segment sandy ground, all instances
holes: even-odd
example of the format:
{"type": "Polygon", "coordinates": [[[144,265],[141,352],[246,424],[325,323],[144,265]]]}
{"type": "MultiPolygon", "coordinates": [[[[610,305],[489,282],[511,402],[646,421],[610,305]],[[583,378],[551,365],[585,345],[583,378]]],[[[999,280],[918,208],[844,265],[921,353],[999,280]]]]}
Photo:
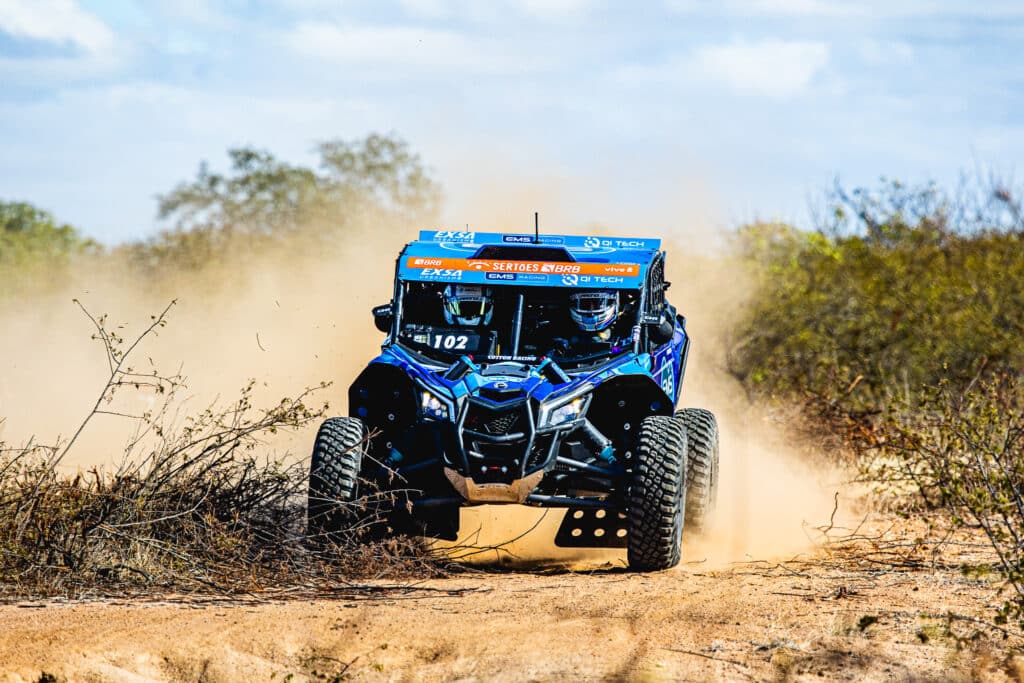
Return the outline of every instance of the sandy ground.
{"type": "Polygon", "coordinates": [[[927,544],[899,564],[891,559],[917,531],[905,529],[881,542],[861,544],[856,552],[824,549],[785,561],[750,561],[709,568],[707,561],[693,560],[677,569],[657,574],[633,574],[608,564],[576,564],[574,569],[545,567],[532,561],[516,568],[485,566],[449,578],[409,584],[374,582],[377,592],[340,587],[331,596],[243,601],[155,598],[143,601],[29,602],[0,606],[0,669],[9,681],[224,681],[645,680],[1020,680],[1021,664],[998,631],[965,619],[947,620],[947,612],[991,623],[992,609],[1000,600],[994,580],[961,570],[977,561],[969,546],[947,546],[936,560],[927,544]]]}

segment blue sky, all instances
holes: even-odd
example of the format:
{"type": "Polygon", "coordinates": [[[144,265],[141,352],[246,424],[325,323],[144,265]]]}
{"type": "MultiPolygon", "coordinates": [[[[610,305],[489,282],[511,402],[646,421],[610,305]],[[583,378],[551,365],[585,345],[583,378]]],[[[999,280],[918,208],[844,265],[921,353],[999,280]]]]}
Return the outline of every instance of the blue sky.
{"type": "Polygon", "coordinates": [[[510,216],[521,208],[525,223],[537,208],[569,230],[592,221],[697,221],[721,226],[758,217],[805,221],[809,207],[837,177],[849,184],[869,184],[883,176],[954,183],[960,172],[981,169],[1011,175],[1024,149],[1024,3],[1013,1],[892,0],[855,3],[832,0],[660,0],[641,4],[595,0],[334,0],[166,0],[0,0],[0,199],[32,201],[108,243],[137,238],[158,230],[155,196],[194,174],[202,158],[222,167],[227,146],[255,143],[295,162],[312,162],[311,148],[318,139],[359,137],[373,131],[399,133],[433,166],[447,193],[445,217],[451,224],[475,223],[499,206],[510,216]]]}

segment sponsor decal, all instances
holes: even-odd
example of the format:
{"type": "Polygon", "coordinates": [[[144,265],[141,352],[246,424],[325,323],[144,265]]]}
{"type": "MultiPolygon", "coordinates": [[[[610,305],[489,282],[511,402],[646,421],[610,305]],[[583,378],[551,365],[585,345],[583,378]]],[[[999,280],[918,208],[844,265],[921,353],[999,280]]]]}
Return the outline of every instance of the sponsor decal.
{"type": "Polygon", "coordinates": [[[674,384],[674,376],[672,364],[670,363],[665,366],[662,372],[661,381],[660,383],[663,390],[669,397],[673,396],[674,384]]]}
{"type": "Polygon", "coordinates": [[[640,271],[640,266],[635,264],[579,263],[529,261],[490,260],[447,258],[431,258],[409,257],[406,262],[406,267],[419,269],[429,267],[453,270],[468,270],[492,273],[529,273],[562,275],[566,274],[596,276],[638,276],[640,271]]]}
{"type": "Polygon", "coordinates": [[[436,231],[433,238],[434,241],[451,242],[472,242],[475,238],[475,231],[436,231]]]}
{"type": "MultiPolygon", "coordinates": [[[[523,244],[533,244],[535,239],[535,235],[519,234],[513,235],[502,235],[502,241],[506,243],[523,244]]],[[[539,244],[554,245],[564,244],[564,240],[562,237],[541,235],[539,239],[539,244]]]]}
{"type": "Polygon", "coordinates": [[[518,281],[539,282],[548,282],[548,275],[526,273],[524,274],[517,274],[518,281]]]}
{"type": "Polygon", "coordinates": [[[486,279],[491,280],[510,281],[514,281],[517,277],[517,273],[495,273],[489,272],[485,274],[486,279]]]}
{"type": "Polygon", "coordinates": [[[584,241],[584,246],[592,249],[603,248],[626,249],[641,249],[648,248],[647,240],[639,239],[618,239],[602,238],[594,236],[589,236],[584,241]]]}
{"type": "Polygon", "coordinates": [[[572,274],[568,274],[562,276],[561,280],[563,285],[568,286],[576,286],[579,284],[580,276],[572,274]]]}
{"type": "Polygon", "coordinates": [[[423,268],[421,275],[425,278],[445,280],[461,280],[463,271],[455,269],[427,268],[423,268]]]}

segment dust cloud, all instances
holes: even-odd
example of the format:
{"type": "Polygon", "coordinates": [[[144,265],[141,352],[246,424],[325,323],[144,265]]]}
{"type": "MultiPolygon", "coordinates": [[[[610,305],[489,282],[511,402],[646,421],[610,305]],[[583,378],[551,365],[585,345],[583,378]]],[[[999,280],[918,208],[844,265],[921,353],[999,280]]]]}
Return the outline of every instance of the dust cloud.
{"type": "MultiPolygon", "coordinates": [[[[214,401],[229,402],[250,377],[257,381],[256,405],[269,404],[326,380],[334,384],[313,400],[330,402],[333,414],[345,414],[347,385],[375,353],[381,340],[371,321],[369,308],[390,298],[395,254],[421,225],[359,229],[334,249],[253,259],[243,268],[211,268],[199,275],[183,274],[156,287],[143,287],[122,271],[82,274],[58,292],[25,298],[0,310],[0,414],[0,440],[14,446],[32,438],[45,444],[72,433],[91,407],[105,379],[106,365],[101,345],[91,338],[91,323],[70,301],[77,297],[94,314],[108,313],[125,339],[139,333],[170,299],[178,299],[167,326],[140,351],[136,367],[181,370],[188,379],[184,410],[195,413],[214,401]]],[[[719,511],[713,531],[703,540],[687,542],[683,562],[721,563],[792,556],[810,548],[806,525],[828,521],[838,475],[799,455],[784,426],[750,402],[725,368],[726,335],[749,289],[725,250],[724,232],[711,223],[713,213],[697,191],[678,194],[677,205],[654,208],[633,221],[619,216],[609,222],[568,221],[584,203],[578,187],[567,187],[561,178],[517,184],[505,177],[501,188],[485,188],[452,224],[459,228],[530,231],[534,206],[542,211],[542,228],[550,232],[601,232],[663,238],[669,251],[670,298],[686,316],[693,341],[681,406],[701,406],[717,413],[722,439],[719,511]]],[[[464,510],[461,543],[483,548],[517,538],[536,524],[534,530],[498,551],[459,552],[470,561],[567,562],[574,565],[623,564],[624,551],[569,551],[555,548],[552,541],[563,511],[491,506],[464,510]]],[[[63,465],[71,469],[113,464],[133,429],[122,417],[98,416],[63,465]]],[[[305,457],[313,438],[312,429],[277,437],[267,447],[277,453],[305,457]]],[[[141,413],[157,399],[144,393],[119,397],[118,411],[141,413]]]]}

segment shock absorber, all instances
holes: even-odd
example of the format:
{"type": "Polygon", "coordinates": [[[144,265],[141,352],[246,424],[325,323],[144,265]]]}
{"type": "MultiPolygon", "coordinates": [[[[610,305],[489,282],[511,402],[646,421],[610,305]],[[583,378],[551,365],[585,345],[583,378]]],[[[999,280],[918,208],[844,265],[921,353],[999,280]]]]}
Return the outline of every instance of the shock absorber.
{"type": "Polygon", "coordinates": [[[611,440],[598,430],[589,420],[585,418],[580,432],[584,442],[597,453],[598,457],[610,464],[615,462],[614,451],[611,440]]]}

